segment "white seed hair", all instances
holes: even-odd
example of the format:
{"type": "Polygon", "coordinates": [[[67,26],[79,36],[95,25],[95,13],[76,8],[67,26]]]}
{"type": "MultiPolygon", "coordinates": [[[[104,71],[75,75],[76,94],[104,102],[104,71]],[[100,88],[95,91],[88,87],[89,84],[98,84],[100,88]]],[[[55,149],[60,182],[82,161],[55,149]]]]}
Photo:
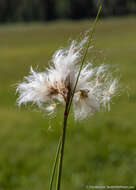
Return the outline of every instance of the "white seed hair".
{"type": "MultiPolygon", "coordinates": [[[[24,77],[24,82],[18,84],[17,89],[19,96],[17,100],[18,105],[25,104],[31,102],[38,105],[42,109],[43,109],[51,114],[53,113],[59,103],[61,104],[65,104],[67,100],[69,94],[74,88],[75,83],[77,78],[80,67],[80,61],[82,54],[83,47],[87,40],[87,36],[79,43],[73,40],[71,44],[68,48],[58,49],[53,56],[52,61],[52,65],[47,68],[44,72],[35,72],[31,66],[30,72],[30,76],[24,77]]],[[[80,119],[79,120],[83,119],[97,111],[101,110],[101,108],[108,108],[110,111],[110,103],[111,99],[116,93],[118,89],[118,79],[112,77],[112,72],[110,72],[109,67],[105,64],[95,67],[90,62],[86,64],[82,68],[80,75],[75,92],[73,100],[73,104],[75,119],[80,119]]]]}

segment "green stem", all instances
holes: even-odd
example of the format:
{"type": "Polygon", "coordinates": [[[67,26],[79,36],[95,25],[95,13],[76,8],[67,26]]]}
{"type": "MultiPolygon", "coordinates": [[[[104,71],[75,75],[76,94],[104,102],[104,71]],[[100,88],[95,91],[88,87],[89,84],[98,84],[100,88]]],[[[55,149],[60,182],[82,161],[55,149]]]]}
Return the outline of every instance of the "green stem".
{"type": "Polygon", "coordinates": [[[60,154],[59,169],[58,178],[57,183],[56,190],[60,190],[61,182],[62,171],[63,161],[64,149],[66,137],[66,130],[67,126],[68,112],[68,104],[70,103],[67,103],[65,108],[64,119],[63,124],[62,137],[61,150],[60,154]]]}
{"type": "Polygon", "coordinates": [[[49,190],[52,190],[52,187],[55,174],[57,163],[60,150],[61,144],[61,138],[60,136],[59,142],[57,148],[57,150],[54,162],[52,171],[50,183],[49,190]]]}

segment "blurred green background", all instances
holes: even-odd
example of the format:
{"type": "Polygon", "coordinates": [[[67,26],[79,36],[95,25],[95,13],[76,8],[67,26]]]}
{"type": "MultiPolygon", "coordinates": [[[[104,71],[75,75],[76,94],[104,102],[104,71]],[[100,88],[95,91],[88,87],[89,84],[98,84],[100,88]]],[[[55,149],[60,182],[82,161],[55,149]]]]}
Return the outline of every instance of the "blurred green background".
{"type": "MultiPolygon", "coordinates": [[[[17,108],[16,101],[17,96],[15,93],[17,83],[23,80],[24,75],[28,75],[29,71],[31,65],[41,71],[48,65],[52,55],[56,49],[69,44],[69,39],[79,38],[81,32],[85,31],[90,27],[91,23],[87,21],[60,21],[43,24],[42,23],[2,25],[0,27],[0,190],[39,190],[48,189],[51,170],[61,129],[61,124],[63,119],[62,114],[63,110],[60,108],[54,117],[49,119],[47,115],[39,111],[38,108],[32,106],[17,108]]],[[[120,97],[114,98],[110,113],[106,111],[98,113],[86,120],[79,122],[75,122],[71,114],[68,125],[64,162],[62,189],[69,190],[67,189],[80,190],[86,189],[86,185],[136,185],[136,84],[136,17],[125,17],[123,18],[112,18],[103,20],[99,20],[94,38],[94,49],[90,51],[88,59],[98,63],[106,62],[119,69],[119,73],[123,86],[123,90],[120,97]]]]}

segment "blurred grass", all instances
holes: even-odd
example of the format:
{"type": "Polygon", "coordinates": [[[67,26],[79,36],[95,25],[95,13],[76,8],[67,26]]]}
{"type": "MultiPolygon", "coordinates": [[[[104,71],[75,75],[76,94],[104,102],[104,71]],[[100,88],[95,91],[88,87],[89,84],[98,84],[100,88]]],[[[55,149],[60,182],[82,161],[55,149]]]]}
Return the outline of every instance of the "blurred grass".
{"type": "MultiPolygon", "coordinates": [[[[52,120],[35,108],[27,107],[17,108],[16,103],[15,84],[23,79],[24,75],[28,74],[30,66],[37,67],[41,72],[47,66],[52,55],[57,48],[67,45],[70,38],[74,39],[78,37],[80,33],[86,31],[90,26],[89,21],[71,22],[65,22],[63,21],[49,24],[34,24],[6,25],[0,26],[0,148],[0,190],[37,190],[48,189],[50,172],[53,161],[61,128],[62,112],[60,108],[57,114],[52,120]],[[32,111],[36,109],[36,112],[32,111]]],[[[67,190],[71,189],[75,190],[86,189],[85,185],[136,185],[136,125],[136,23],[136,18],[131,17],[129,18],[124,18],[100,20],[98,23],[93,44],[95,48],[89,53],[90,59],[96,62],[107,62],[119,69],[121,76],[121,81],[124,85],[124,90],[123,95],[114,99],[114,104],[112,104],[110,112],[96,113],[93,117],[81,122],[76,122],[70,117],[65,154],[63,178],[63,189],[67,190]]]]}

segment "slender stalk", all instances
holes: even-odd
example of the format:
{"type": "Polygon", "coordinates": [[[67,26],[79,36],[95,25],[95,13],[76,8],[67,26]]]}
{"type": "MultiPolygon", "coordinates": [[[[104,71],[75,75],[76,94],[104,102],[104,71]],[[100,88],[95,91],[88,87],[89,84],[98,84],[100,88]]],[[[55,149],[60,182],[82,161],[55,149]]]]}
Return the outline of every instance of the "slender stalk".
{"type": "Polygon", "coordinates": [[[60,137],[59,142],[57,148],[57,150],[54,162],[52,171],[51,176],[50,184],[49,189],[50,190],[52,190],[52,187],[55,174],[57,163],[59,155],[61,144],[61,138],[63,137],[60,137]]]}
{"type": "Polygon", "coordinates": [[[62,135],[61,148],[59,165],[58,178],[57,183],[56,190],[60,190],[61,182],[62,171],[63,161],[64,150],[65,144],[66,135],[66,131],[68,116],[68,108],[69,102],[66,104],[64,116],[63,126],[62,135]]]}

